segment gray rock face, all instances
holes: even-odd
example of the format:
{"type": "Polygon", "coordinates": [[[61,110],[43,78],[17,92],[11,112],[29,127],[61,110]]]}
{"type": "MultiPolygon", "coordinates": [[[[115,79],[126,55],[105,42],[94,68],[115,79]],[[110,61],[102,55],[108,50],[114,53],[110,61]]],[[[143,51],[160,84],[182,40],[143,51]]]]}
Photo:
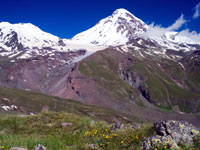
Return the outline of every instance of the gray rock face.
{"type": "Polygon", "coordinates": [[[199,133],[198,129],[191,124],[185,121],[175,121],[169,120],[171,121],[158,121],[154,123],[154,127],[158,135],[155,135],[157,136],[147,138],[142,144],[143,150],[148,150],[152,149],[155,145],[159,144],[163,144],[167,146],[169,146],[167,147],[174,150],[178,150],[179,149],[178,145],[179,143],[183,143],[187,145],[193,145],[194,137],[198,135],[199,133]]]}

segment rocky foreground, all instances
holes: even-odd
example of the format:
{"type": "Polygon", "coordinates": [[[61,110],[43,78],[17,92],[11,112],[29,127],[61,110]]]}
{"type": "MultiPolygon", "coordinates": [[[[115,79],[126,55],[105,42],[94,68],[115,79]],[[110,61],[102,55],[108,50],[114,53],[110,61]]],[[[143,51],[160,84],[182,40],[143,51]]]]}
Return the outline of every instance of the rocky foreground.
{"type": "Polygon", "coordinates": [[[103,150],[164,150],[200,150],[200,134],[199,129],[184,121],[157,121],[153,124],[144,124],[132,123],[126,124],[118,122],[109,123],[90,118],[62,112],[57,113],[45,111],[36,115],[26,116],[12,115],[0,117],[0,149],[3,150],[74,150],[90,150],[94,149],[103,150]]]}

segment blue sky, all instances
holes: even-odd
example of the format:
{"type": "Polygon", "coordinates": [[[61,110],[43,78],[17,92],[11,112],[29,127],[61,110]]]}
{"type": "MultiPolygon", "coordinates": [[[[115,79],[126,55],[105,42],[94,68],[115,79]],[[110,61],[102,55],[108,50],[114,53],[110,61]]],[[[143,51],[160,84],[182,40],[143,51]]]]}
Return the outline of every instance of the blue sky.
{"type": "Polygon", "coordinates": [[[190,30],[190,31],[194,30],[199,33],[200,31],[200,17],[198,17],[199,12],[198,12],[200,5],[195,11],[195,8],[200,1],[200,0],[0,0],[0,21],[6,21],[12,23],[17,23],[22,22],[27,23],[31,23],[37,26],[43,30],[58,36],[62,38],[71,38],[76,34],[90,28],[91,27],[96,24],[99,20],[111,15],[114,10],[120,8],[125,8],[137,17],[143,20],[145,23],[150,24],[153,22],[163,27],[167,27],[174,23],[182,14],[187,21],[182,27],[182,29],[186,28],[190,30]],[[193,17],[196,11],[197,16],[193,17]]]}

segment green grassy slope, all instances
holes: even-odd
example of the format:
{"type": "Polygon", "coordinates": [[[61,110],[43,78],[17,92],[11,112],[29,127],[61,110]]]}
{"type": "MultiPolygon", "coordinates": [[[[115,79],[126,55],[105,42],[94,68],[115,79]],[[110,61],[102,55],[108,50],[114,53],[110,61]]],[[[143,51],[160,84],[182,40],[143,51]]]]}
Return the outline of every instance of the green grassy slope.
{"type": "MultiPolygon", "coordinates": [[[[142,145],[141,143],[148,137],[155,135],[155,131],[153,125],[149,124],[141,125],[141,127],[137,129],[133,129],[130,124],[124,124],[120,130],[114,130],[111,128],[113,124],[109,124],[103,121],[95,121],[88,117],[82,117],[77,115],[61,112],[57,113],[53,112],[44,112],[33,116],[21,117],[13,115],[14,116],[0,116],[0,141],[1,141],[0,145],[3,150],[18,146],[28,148],[28,150],[34,150],[34,148],[37,144],[41,144],[49,150],[90,150],[94,149],[107,150],[140,150],[142,145]],[[72,124],[66,127],[62,126],[63,121],[72,124]]],[[[181,150],[185,150],[189,149],[192,150],[198,150],[199,146],[198,140],[195,146],[185,147],[185,145],[180,145],[181,150]]],[[[159,145],[159,149],[165,150],[164,146],[161,142],[159,145]]],[[[153,150],[157,147],[154,146],[153,150]]],[[[199,140],[199,137],[196,138],[199,140]]]]}
{"type": "MultiPolygon", "coordinates": [[[[118,71],[119,67],[119,63],[125,58],[130,57],[133,61],[130,70],[133,74],[139,74],[143,79],[141,84],[146,90],[150,95],[151,101],[157,106],[161,108],[166,108],[170,110],[175,106],[178,106],[180,111],[187,112],[200,112],[200,93],[195,91],[187,84],[186,79],[188,82],[194,79],[189,77],[193,75],[185,71],[179,63],[168,59],[160,58],[155,59],[148,57],[142,59],[135,56],[120,53],[115,50],[110,49],[103,51],[99,52],[87,58],[80,63],[79,67],[79,71],[84,75],[92,79],[99,85],[106,90],[109,95],[113,98],[122,100],[126,102],[130,100],[130,93],[132,93],[138,105],[143,106],[142,101],[140,101],[139,92],[137,88],[128,86],[125,82],[120,79],[118,71]]],[[[195,84],[199,84],[198,80],[195,84]]],[[[191,82],[194,84],[196,82],[191,82]]]]}
{"type": "Polygon", "coordinates": [[[123,119],[122,115],[114,111],[101,108],[84,104],[82,103],[67,99],[62,99],[57,97],[53,97],[51,96],[38,93],[20,90],[7,88],[5,87],[0,87],[0,104],[2,106],[4,105],[8,106],[15,105],[19,108],[18,109],[17,111],[9,111],[7,112],[0,108],[0,112],[4,114],[7,113],[11,114],[10,113],[14,114],[18,113],[23,114],[34,113],[38,113],[42,111],[46,107],[48,107],[50,111],[63,111],[80,115],[90,116],[95,119],[101,119],[112,123],[113,119],[120,120],[125,123],[128,120],[123,119]],[[4,99],[9,99],[7,100],[4,99]]]}

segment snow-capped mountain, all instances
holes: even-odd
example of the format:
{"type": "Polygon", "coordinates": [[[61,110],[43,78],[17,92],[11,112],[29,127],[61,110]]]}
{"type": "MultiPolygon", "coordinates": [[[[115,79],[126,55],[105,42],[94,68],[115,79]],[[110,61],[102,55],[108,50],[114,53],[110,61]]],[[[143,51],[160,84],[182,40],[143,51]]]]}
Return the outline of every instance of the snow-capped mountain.
{"type": "Polygon", "coordinates": [[[0,45],[3,49],[8,50],[15,50],[25,48],[30,48],[28,49],[35,47],[41,48],[44,47],[53,46],[61,44],[60,39],[57,37],[51,34],[45,32],[41,30],[37,27],[30,23],[23,23],[15,24],[11,24],[7,22],[1,22],[0,25],[0,45]]]}
{"type": "Polygon", "coordinates": [[[195,41],[189,37],[186,36],[180,33],[172,31],[167,31],[161,36],[148,36],[147,38],[146,34],[151,28],[141,20],[140,19],[136,17],[128,11],[124,9],[116,9],[118,10],[114,11],[112,15],[106,18],[101,20],[101,21],[91,28],[85,31],[74,36],[71,40],[72,41],[79,43],[98,45],[110,46],[129,45],[134,45],[135,43],[140,44],[141,41],[149,41],[154,43],[155,45],[164,49],[171,49],[178,50],[176,51],[182,50],[186,51],[195,50],[194,46],[190,45],[200,44],[200,42],[195,41]],[[139,43],[136,42],[140,41],[139,43]],[[183,45],[181,46],[178,45],[183,45]]]}
{"type": "Polygon", "coordinates": [[[199,47],[188,37],[182,35],[176,32],[167,32],[160,37],[148,37],[148,38],[144,36],[148,31],[150,27],[141,20],[136,17],[128,11],[124,9],[116,9],[112,15],[102,20],[93,27],[83,32],[76,35],[70,40],[66,39],[62,39],[58,37],[43,31],[30,23],[11,24],[7,22],[0,22],[0,56],[12,58],[13,57],[17,57],[17,59],[25,59],[37,56],[54,56],[57,52],[61,53],[76,52],[80,50],[85,50],[85,55],[78,58],[69,60],[73,62],[79,61],[93,53],[97,52],[96,51],[104,49],[109,46],[118,46],[123,45],[121,47],[132,46],[138,49],[138,45],[142,46],[146,45],[149,50],[157,53],[158,48],[163,55],[167,49],[172,49],[178,51],[188,51],[195,50],[199,47]]]}
{"type": "MultiPolygon", "coordinates": [[[[97,50],[102,49],[102,47],[97,47],[93,45],[86,45],[74,43],[74,42],[66,39],[62,39],[49,33],[43,31],[34,25],[30,23],[25,23],[13,24],[6,22],[1,22],[0,25],[0,56],[12,58],[17,56],[17,59],[25,59],[38,56],[53,56],[57,53],[60,53],[77,52],[81,49],[82,50],[86,50],[86,56],[97,50]]],[[[73,61],[77,61],[75,60],[70,60],[73,61]]],[[[80,60],[80,58],[77,59],[80,60]]],[[[83,58],[85,57],[80,57],[83,58]]]]}
{"type": "Polygon", "coordinates": [[[102,45],[121,45],[125,44],[130,40],[138,37],[147,30],[148,26],[141,20],[136,17],[126,10],[124,9],[116,9],[118,10],[114,11],[112,15],[104,19],[103,19],[93,27],[86,31],[79,34],[78,34],[72,38],[73,41],[77,41],[79,43],[89,44],[102,45]]]}

